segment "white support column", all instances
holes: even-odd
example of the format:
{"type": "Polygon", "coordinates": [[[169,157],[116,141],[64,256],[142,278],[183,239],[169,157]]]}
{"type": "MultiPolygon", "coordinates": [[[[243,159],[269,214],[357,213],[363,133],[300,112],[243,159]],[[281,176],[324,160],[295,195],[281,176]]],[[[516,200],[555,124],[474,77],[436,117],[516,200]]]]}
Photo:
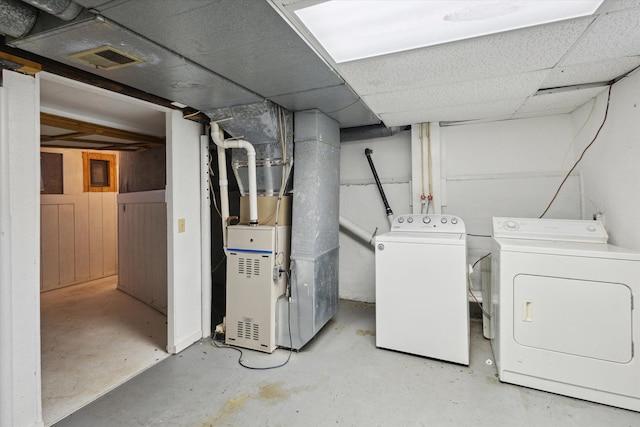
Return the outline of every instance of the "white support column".
{"type": "Polygon", "coordinates": [[[201,227],[202,283],[202,334],[203,338],[211,335],[212,284],[211,277],[211,202],[209,167],[210,158],[209,149],[209,137],[203,134],[200,139],[201,147],[200,157],[201,169],[201,227]]]}
{"type": "Polygon", "coordinates": [[[2,118],[0,144],[0,228],[0,347],[0,427],[21,426],[42,426],[40,330],[40,220],[40,178],[39,103],[39,78],[3,70],[2,75],[0,114],[2,118]]]}

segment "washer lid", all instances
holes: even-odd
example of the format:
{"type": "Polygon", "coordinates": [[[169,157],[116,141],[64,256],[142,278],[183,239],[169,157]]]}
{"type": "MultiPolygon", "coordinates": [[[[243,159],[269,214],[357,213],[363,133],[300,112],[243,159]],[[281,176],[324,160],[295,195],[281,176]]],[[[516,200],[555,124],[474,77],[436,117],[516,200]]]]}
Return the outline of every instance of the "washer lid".
{"type": "Polygon", "coordinates": [[[530,240],[507,238],[494,238],[499,250],[505,252],[515,252],[535,254],[542,254],[611,259],[640,261],[640,252],[633,251],[625,248],[605,243],[575,242],[540,240],[530,240]]]}
{"type": "Polygon", "coordinates": [[[555,219],[519,218],[493,217],[493,236],[497,238],[528,239],[554,241],[577,242],[606,243],[608,239],[607,232],[600,221],[555,219]]]}

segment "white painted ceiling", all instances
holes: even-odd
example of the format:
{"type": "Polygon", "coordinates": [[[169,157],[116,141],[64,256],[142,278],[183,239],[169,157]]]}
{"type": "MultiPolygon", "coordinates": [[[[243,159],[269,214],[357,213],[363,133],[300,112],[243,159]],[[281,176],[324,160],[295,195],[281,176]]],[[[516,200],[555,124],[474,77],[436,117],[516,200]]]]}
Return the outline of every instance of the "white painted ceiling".
{"type": "Polygon", "coordinates": [[[598,94],[605,86],[537,94],[542,89],[613,81],[640,66],[640,0],[607,0],[593,16],[581,18],[372,58],[335,64],[295,18],[294,10],[319,0],[126,0],[75,0],[106,20],[79,25],[77,34],[69,27],[19,40],[15,46],[206,112],[218,108],[269,99],[293,111],[317,108],[335,118],[343,128],[383,122],[386,126],[400,126],[423,122],[449,122],[499,120],[570,112],[598,94]],[[105,45],[108,32],[116,35],[109,43],[136,50],[139,57],[147,55],[145,63],[115,70],[96,70],[70,59],[68,55],[77,50],[105,45]],[[164,59],[167,53],[175,56],[164,59]]]}

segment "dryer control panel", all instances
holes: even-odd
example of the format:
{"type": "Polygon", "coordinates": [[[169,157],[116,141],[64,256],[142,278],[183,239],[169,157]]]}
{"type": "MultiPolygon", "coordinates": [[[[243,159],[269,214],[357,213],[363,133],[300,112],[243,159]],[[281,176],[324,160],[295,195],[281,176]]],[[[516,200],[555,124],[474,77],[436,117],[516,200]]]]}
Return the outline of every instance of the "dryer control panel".
{"type": "Polygon", "coordinates": [[[453,215],[429,214],[408,214],[395,217],[390,231],[417,232],[427,232],[432,233],[436,232],[445,233],[452,233],[465,234],[465,225],[461,218],[453,215]]]}
{"type": "Polygon", "coordinates": [[[606,243],[608,239],[608,235],[604,227],[600,221],[584,220],[551,219],[527,218],[515,218],[493,217],[493,237],[498,238],[506,238],[532,240],[543,240],[569,242],[606,243]]]}

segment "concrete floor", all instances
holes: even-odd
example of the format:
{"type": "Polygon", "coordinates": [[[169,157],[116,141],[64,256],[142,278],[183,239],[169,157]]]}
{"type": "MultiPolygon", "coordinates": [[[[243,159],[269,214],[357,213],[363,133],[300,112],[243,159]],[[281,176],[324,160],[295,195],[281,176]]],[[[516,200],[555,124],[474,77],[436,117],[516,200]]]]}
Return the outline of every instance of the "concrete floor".
{"type": "MultiPolygon", "coordinates": [[[[634,426],[640,425],[639,413],[502,383],[497,380],[495,366],[486,362],[493,359],[489,342],[482,337],[482,326],[479,320],[472,321],[471,363],[467,367],[375,348],[375,307],[369,304],[341,301],[338,314],[301,352],[293,354],[289,363],[281,368],[265,371],[248,370],[237,365],[238,354],[235,350],[214,348],[211,340],[202,340],[179,354],[168,358],[63,420],[55,426],[191,426],[195,427],[224,426],[325,426],[329,425],[368,426],[634,426]]],[[[285,360],[289,352],[280,350],[268,355],[247,350],[243,359],[246,364],[257,366],[276,365],[285,360]]]]}
{"type": "Polygon", "coordinates": [[[170,355],[165,352],[167,331],[166,316],[117,289],[117,275],[44,293],[41,297],[42,392],[44,425],[51,425],[170,355]]]}

